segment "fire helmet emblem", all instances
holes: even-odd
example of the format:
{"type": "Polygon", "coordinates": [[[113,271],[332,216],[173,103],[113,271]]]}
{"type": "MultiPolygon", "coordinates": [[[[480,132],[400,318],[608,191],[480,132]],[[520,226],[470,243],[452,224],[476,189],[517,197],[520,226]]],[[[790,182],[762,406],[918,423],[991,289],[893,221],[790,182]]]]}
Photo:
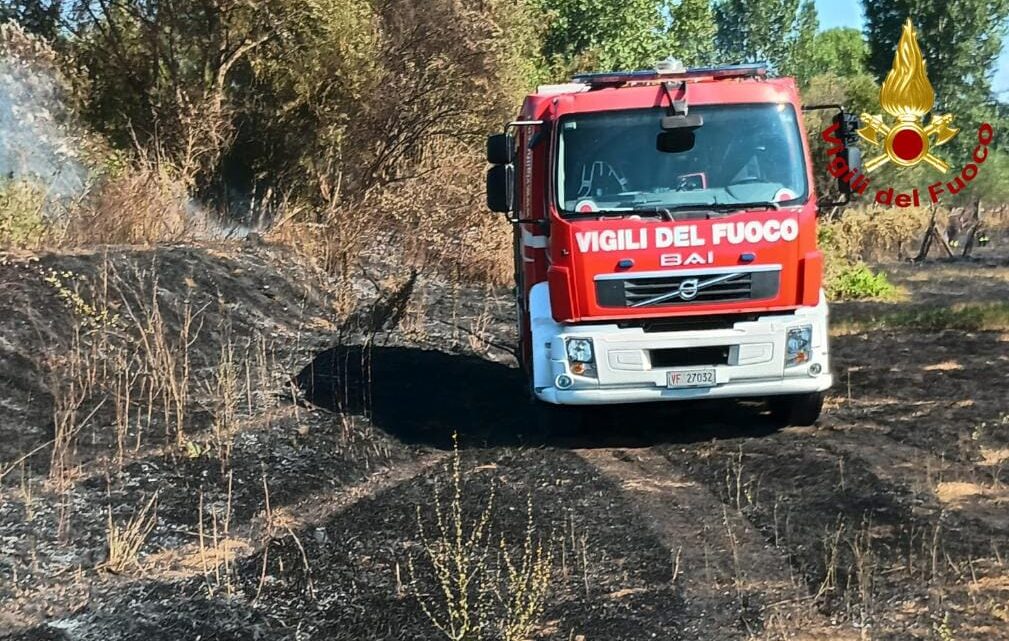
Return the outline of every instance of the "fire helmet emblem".
{"type": "Polygon", "coordinates": [[[881,116],[864,113],[860,117],[864,124],[858,131],[859,136],[873,146],[882,148],[882,153],[866,161],[864,165],[866,172],[871,172],[889,162],[901,167],[913,167],[923,161],[945,174],[949,168],[948,163],[932,153],[931,149],[945,144],[960,131],[952,126],[952,114],[938,115],[933,113],[927,126],[922,126],[922,118],[932,110],[935,100],[934,90],[927,76],[925,64],[910,17],[904,25],[891,68],[881,88],[880,101],[883,110],[897,120],[892,124],[885,123],[881,116]]]}

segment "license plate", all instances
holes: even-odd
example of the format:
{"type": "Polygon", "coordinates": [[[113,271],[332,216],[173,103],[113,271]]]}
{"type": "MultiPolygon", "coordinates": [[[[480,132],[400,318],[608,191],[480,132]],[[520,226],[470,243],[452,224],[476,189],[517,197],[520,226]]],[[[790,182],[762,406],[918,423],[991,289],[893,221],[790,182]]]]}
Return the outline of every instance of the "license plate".
{"type": "Polygon", "coordinates": [[[667,387],[672,388],[707,387],[711,387],[716,385],[716,372],[715,368],[707,368],[685,369],[668,372],[667,383],[667,387]]]}

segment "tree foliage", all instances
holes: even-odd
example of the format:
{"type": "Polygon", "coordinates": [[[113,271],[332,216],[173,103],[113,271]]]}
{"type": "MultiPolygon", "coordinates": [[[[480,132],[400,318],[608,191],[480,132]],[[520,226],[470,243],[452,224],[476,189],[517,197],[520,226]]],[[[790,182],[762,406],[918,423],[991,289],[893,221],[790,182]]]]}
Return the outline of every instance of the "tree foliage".
{"type": "Polygon", "coordinates": [[[665,8],[671,17],[666,38],[669,53],[679,59],[687,66],[700,66],[717,64],[716,40],[717,30],[713,8],[709,0],[681,0],[677,5],[665,8]]]}
{"type": "Polygon", "coordinates": [[[779,69],[787,68],[798,34],[800,0],[718,0],[714,8],[717,25],[717,41],[720,54],[724,62],[748,62],[767,61],[779,69]]]}
{"type": "Polygon", "coordinates": [[[660,3],[655,0],[627,0],[623,3],[606,0],[532,0],[534,10],[544,16],[547,27],[543,40],[542,54],[547,64],[563,71],[595,69],[641,68],[653,65],[663,48],[665,25],[660,3]]]}
{"type": "Polygon", "coordinates": [[[716,28],[713,9],[710,0],[630,0],[626,2],[612,2],[608,0],[530,0],[537,14],[545,16],[546,27],[542,42],[542,54],[548,75],[559,81],[575,71],[651,68],[658,61],[672,56],[690,67],[716,63],[717,59],[715,42],[716,28]]]}
{"type": "Polygon", "coordinates": [[[867,60],[869,49],[868,44],[860,31],[853,28],[832,28],[820,32],[816,34],[814,45],[812,49],[810,75],[832,73],[842,77],[853,77],[867,72],[867,60]]]}
{"type": "Polygon", "coordinates": [[[815,74],[814,63],[816,52],[819,23],[815,6],[811,0],[804,0],[798,11],[795,23],[793,40],[790,44],[782,71],[795,77],[800,86],[804,84],[815,74]]]}
{"type": "Polygon", "coordinates": [[[62,0],[0,0],[0,25],[12,20],[29,32],[50,39],[56,38],[59,32],[60,18],[63,6],[62,0]]]}

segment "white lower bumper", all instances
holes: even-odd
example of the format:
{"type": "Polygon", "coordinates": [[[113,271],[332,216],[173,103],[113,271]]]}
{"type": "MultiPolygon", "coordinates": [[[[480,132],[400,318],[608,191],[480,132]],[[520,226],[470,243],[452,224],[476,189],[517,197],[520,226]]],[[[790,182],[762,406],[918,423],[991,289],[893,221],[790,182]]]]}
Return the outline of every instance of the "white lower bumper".
{"type": "Polygon", "coordinates": [[[817,307],[798,308],[794,313],[762,316],[752,321],[735,323],[732,328],[648,333],[640,328],[621,328],[616,325],[581,325],[559,326],[547,336],[540,335],[542,350],[536,364],[534,393],[541,400],[549,403],[579,405],[630,403],[714,398],[759,397],[824,391],[834,383],[830,374],[827,331],[828,311],[823,294],[817,307]],[[725,362],[709,364],[715,369],[715,385],[708,387],[670,388],[667,383],[669,372],[702,366],[659,367],[652,364],[656,350],[672,350],[699,347],[723,347],[729,349],[725,362]],[[565,342],[566,338],[590,338],[593,342],[595,357],[595,376],[573,375],[566,355],[565,342]],[[813,326],[811,359],[799,365],[785,367],[785,345],[788,328],[813,326]],[[560,389],[555,382],[563,374],[571,384],[567,389],[560,389]]]}
{"type": "Polygon", "coordinates": [[[669,389],[656,386],[575,388],[562,391],[553,386],[537,391],[537,397],[545,402],[568,405],[597,405],[701,399],[758,397],[790,394],[819,392],[828,389],[833,383],[830,373],[802,379],[781,379],[762,381],[734,381],[708,388],[669,389]]]}

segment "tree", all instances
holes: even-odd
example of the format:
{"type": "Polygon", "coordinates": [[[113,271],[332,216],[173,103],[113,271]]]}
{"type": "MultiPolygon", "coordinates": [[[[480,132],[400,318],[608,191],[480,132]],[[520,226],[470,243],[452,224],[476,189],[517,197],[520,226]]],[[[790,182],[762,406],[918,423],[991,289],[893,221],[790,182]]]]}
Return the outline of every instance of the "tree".
{"type": "Polygon", "coordinates": [[[910,17],[918,33],[918,42],[926,61],[928,76],[935,90],[938,110],[944,112],[976,111],[976,105],[991,104],[991,78],[1002,44],[1002,37],[1009,12],[1009,0],[949,0],[940,4],[929,0],[865,0],[864,4],[866,19],[866,32],[869,38],[869,68],[881,81],[890,70],[903,23],[910,17]]]}
{"type": "Polygon", "coordinates": [[[709,0],[681,0],[677,5],[666,7],[666,13],[671,16],[665,40],[670,54],[682,61],[687,66],[700,66],[714,64],[716,52],[715,39],[717,32],[713,10],[709,0]]]}
{"type": "Polygon", "coordinates": [[[817,13],[812,0],[804,0],[799,10],[795,23],[794,38],[791,43],[783,70],[787,74],[794,76],[800,86],[804,86],[815,73],[814,64],[816,52],[816,43],[819,24],[817,13]]]}
{"type": "Polygon", "coordinates": [[[721,0],[714,6],[717,25],[717,42],[720,55],[725,62],[747,62],[768,61],[778,70],[786,69],[796,36],[798,18],[799,0],[721,0]]]}
{"type": "Polygon", "coordinates": [[[666,25],[658,0],[626,0],[622,2],[607,0],[530,0],[534,10],[546,16],[546,29],[542,49],[543,59],[554,69],[553,76],[564,75],[573,71],[596,69],[630,69],[650,67],[659,59],[669,54],[664,49],[666,25]]]}
{"type": "Polygon", "coordinates": [[[283,0],[166,0],[152,3],[141,0],[106,0],[96,3],[85,0],[76,0],[66,24],[72,35],[69,42],[79,72],[84,116],[116,146],[125,147],[138,143],[171,160],[187,183],[206,188],[221,156],[228,149],[234,133],[230,99],[237,71],[248,70],[249,57],[259,48],[282,33],[293,10],[283,0]]]}
{"type": "Polygon", "coordinates": [[[859,75],[868,71],[866,64],[869,50],[868,44],[861,32],[853,28],[832,28],[816,34],[811,61],[811,71],[813,75],[825,73],[832,73],[842,77],[849,77],[859,75]]]}
{"type": "Polygon", "coordinates": [[[0,0],[0,24],[13,20],[18,23],[28,32],[49,39],[54,39],[58,33],[63,4],[62,0],[0,0]]]}

